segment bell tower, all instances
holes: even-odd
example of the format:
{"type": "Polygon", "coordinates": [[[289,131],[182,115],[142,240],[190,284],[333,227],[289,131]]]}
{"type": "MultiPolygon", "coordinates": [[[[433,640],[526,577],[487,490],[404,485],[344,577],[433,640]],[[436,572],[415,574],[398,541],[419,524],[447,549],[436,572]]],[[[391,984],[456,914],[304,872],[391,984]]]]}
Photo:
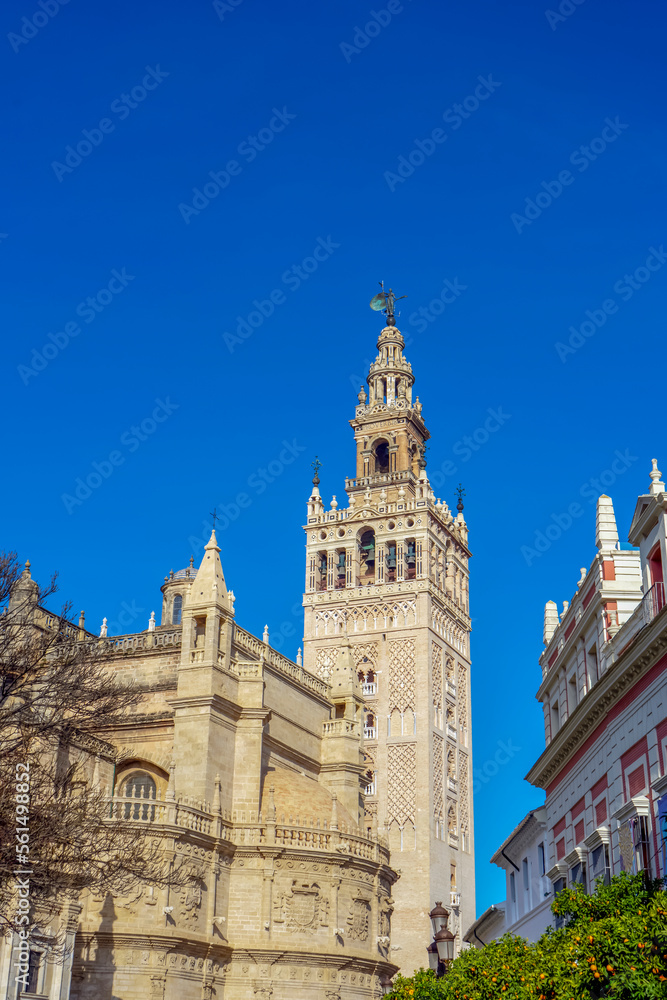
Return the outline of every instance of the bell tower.
{"type": "Polygon", "coordinates": [[[347,509],[333,499],[327,510],[321,496],[317,471],[307,506],[304,612],[304,667],[331,681],[341,647],[349,648],[362,685],[366,774],[365,822],[387,830],[393,866],[403,873],[393,891],[395,906],[392,922],[392,959],[406,976],[429,962],[426,950],[432,938],[429,915],[436,899],[445,901],[459,948],[462,934],[475,918],[468,582],[468,532],[460,499],[456,516],[432,491],[426,471],[426,443],[429,437],[418,396],[413,398],[414,375],[404,354],[405,340],[393,321],[393,294],[382,295],[387,321],[377,340],[378,354],[359,393],[352,425],[356,447],[356,477],[346,479],[347,509]]]}

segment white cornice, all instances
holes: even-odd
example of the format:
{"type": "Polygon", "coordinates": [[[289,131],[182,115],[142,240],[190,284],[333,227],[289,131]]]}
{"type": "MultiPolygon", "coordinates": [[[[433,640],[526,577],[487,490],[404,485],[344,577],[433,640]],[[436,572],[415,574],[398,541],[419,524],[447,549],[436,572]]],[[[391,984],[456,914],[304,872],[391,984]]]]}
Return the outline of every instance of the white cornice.
{"type": "Polygon", "coordinates": [[[601,845],[610,843],[610,832],[608,827],[601,826],[588,835],[583,842],[588,850],[592,850],[601,845]]]}
{"type": "Polygon", "coordinates": [[[613,814],[613,818],[623,823],[635,817],[649,815],[650,803],[648,798],[644,796],[635,796],[622,806],[613,814]]]}
{"type": "Polygon", "coordinates": [[[623,695],[639,681],[667,650],[667,631],[665,619],[661,616],[641,631],[635,639],[577,707],[527,774],[525,779],[537,787],[545,789],[554,779],[623,695]]]}

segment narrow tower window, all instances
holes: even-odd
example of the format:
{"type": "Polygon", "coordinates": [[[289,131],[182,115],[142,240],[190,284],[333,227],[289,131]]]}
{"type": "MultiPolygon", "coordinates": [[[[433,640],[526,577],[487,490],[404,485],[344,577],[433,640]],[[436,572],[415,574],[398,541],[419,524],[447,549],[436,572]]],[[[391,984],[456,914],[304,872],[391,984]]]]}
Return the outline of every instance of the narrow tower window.
{"type": "Polygon", "coordinates": [[[360,584],[363,585],[373,583],[375,579],[375,536],[373,530],[368,530],[362,534],[359,542],[360,568],[360,584]]]}
{"type": "Polygon", "coordinates": [[[182,595],[178,594],[173,598],[172,611],[172,624],[181,624],[182,616],[182,604],[183,600],[182,595]]]}
{"type": "Polygon", "coordinates": [[[386,582],[395,582],[396,578],[397,565],[396,556],[396,542],[388,542],[386,550],[386,582]]]}
{"type": "Polygon", "coordinates": [[[375,453],[375,473],[387,473],[389,470],[389,448],[386,441],[382,441],[376,446],[375,453]]]}

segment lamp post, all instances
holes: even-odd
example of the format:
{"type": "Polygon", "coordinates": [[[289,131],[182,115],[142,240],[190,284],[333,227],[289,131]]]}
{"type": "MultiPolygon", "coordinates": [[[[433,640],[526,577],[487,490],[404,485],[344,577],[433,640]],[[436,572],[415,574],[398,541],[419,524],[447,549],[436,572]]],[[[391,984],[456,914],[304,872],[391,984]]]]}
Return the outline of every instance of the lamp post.
{"type": "Polygon", "coordinates": [[[429,957],[429,965],[436,973],[438,979],[448,972],[448,966],[454,956],[454,949],[455,937],[447,928],[449,913],[443,906],[441,901],[436,901],[436,905],[429,915],[432,923],[434,938],[432,943],[428,946],[427,950],[429,957]]]}
{"type": "Polygon", "coordinates": [[[388,975],[385,974],[380,978],[379,983],[383,997],[390,993],[394,985],[388,975]]]}

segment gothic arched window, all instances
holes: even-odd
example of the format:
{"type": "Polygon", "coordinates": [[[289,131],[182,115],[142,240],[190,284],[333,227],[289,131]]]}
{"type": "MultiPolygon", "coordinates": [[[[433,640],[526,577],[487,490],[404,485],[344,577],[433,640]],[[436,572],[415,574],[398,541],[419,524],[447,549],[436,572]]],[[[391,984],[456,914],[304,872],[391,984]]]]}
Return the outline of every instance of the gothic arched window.
{"type": "Polygon", "coordinates": [[[172,624],[180,624],[182,619],[182,604],[183,600],[182,595],[178,594],[173,598],[172,611],[172,624]]]}

